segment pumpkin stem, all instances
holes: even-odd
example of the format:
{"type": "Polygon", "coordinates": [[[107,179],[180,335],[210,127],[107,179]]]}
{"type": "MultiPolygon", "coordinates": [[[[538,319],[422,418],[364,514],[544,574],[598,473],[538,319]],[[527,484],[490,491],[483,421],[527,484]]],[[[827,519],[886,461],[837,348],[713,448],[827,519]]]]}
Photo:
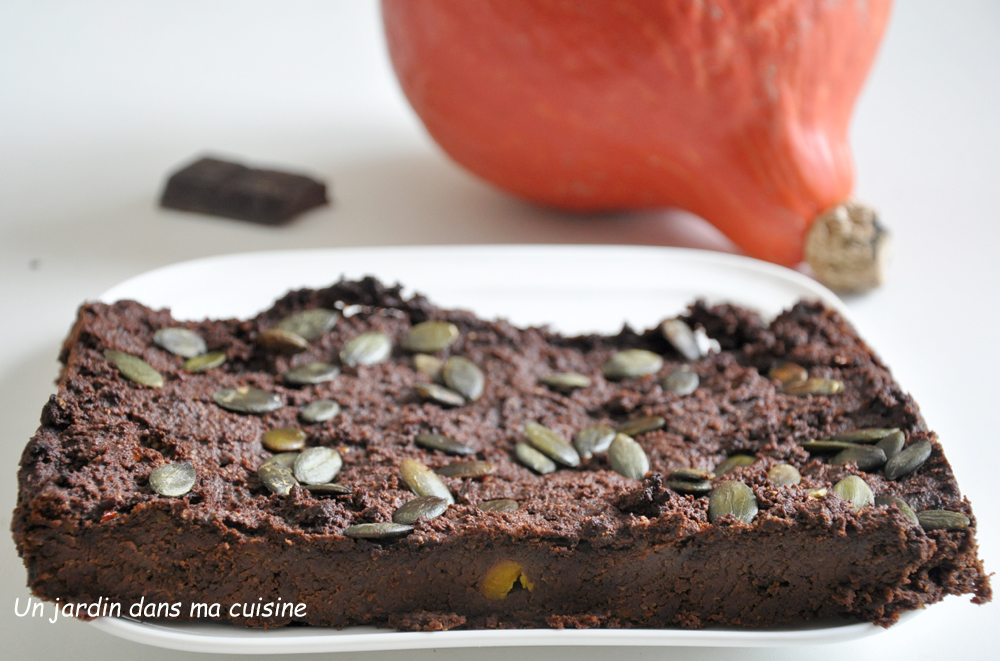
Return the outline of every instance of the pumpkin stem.
{"type": "Polygon", "coordinates": [[[883,283],[887,264],[891,236],[888,230],[881,225],[874,209],[856,200],[849,199],[820,214],[813,223],[806,238],[805,259],[822,284],[836,291],[846,293],[859,293],[875,288],[883,283]]]}

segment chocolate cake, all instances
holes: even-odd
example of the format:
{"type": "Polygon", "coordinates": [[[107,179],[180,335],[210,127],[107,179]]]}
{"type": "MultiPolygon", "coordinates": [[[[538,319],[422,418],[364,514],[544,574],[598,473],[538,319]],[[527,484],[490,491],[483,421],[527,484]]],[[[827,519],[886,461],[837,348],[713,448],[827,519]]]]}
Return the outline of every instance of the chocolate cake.
{"type": "Polygon", "coordinates": [[[13,531],[34,594],[61,603],[180,604],[169,618],[213,617],[246,626],[375,624],[403,629],[441,630],[457,627],[769,627],[835,616],[890,625],[901,613],[955,594],[971,594],[977,604],[991,599],[990,583],[977,556],[976,521],[933,432],[878,358],[838,313],[816,302],[801,302],[769,323],[744,308],[695,302],[684,315],[644,332],[569,337],[438,308],[420,296],[405,300],[398,289],[367,279],[290,293],[255,319],[185,322],[130,301],[85,304],[63,348],[58,391],[43,408],[41,426],[23,453],[13,531]],[[221,604],[214,613],[197,605],[221,604]]]}

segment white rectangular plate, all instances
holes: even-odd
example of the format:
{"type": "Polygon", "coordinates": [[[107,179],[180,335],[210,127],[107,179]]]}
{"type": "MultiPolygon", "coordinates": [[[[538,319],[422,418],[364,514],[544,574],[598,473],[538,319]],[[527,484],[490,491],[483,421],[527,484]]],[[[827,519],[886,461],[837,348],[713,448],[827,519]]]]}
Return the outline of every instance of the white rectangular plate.
{"type": "MultiPolygon", "coordinates": [[[[546,324],[563,333],[618,332],[624,323],[643,329],[681,311],[696,298],[741,304],[770,318],[802,298],[819,299],[846,314],[843,303],[827,289],[797,272],[739,256],[671,248],[597,246],[459,246],[447,247],[335,249],[257,253],[214,257],[165,267],[128,280],[100,296],[103,302],[132,299],[154,308],[171,308],[176,319],[252,317],[290,289],[327,286],[342,277],[356,278],[372,274],[387,283],[402,282],[409,292],[420,292],[440,306],[466,308],[486,318],[503,317],[520,326],[546,324]]],[[[220,624],[145,622],[121,618],[99,618],[92,625],[122,638],[157,646],[188,651],[250,654],[331,652],[491,646],[777,646],[841,642],[875,634],[883,629],[866,623],[820,622],[804,627],[761,630],[717,629],[466,630],[438,632],[402,632],[354,626],[343,630],[301,627],[255,630],[220,624]]]]}
{"type": "Polygon", "coordinates": [[[169,307],[177,319],[248,318],[267,308],[290,289],[328,286],[342,276],[353,279],[372,274],[387,284],[401,282],[408,292],[421,292],[443,307],[470,309],[484,318],[502,317],[520,326],[548,324],[563,333],[617,332],[625,321],[637,328],[648,327],[682,310],[695,299],[738,303],[771,317],[801,298],[818,299],[846,314],[844,305],[833,293],[815,281],[792,270],[740,256],[688,249],[623,246],[431,246],[419,247],[328,249],[266,252],[218,256],[168,266],[137,276],[106,291],[99,299],[106,302],[132,298],[154,308],[169,307]]]}

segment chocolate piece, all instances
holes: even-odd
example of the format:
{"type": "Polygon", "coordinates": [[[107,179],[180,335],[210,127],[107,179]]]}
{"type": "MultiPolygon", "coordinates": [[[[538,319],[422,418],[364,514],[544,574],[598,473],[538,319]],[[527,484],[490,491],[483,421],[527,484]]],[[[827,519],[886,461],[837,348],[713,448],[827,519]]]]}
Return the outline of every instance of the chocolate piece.
{"type": "Polygon", "coordinates": [[[205,157],[179,170],[169,178],[160,202],[163,207],[274,225],[285,223],[305,211],[328,203],[325,184],[305,176],[278,171],[249,168],[241,164],[205,157]]]}
{"type": "Polygon", "coordinates": [[[65,604],[108,600],[182,603],[181,620],[192,616],[190,603],[306,603],[305,614],[266,617],[235,612],[235,624],[278,626],[294,621],[327,626],[374,624],[405,628],[590,626],[695,627],[718,625],[769,627],[837,616],[891,625],[900,613],[963,592],[988,602],[992,590],[977,554],[974,515],[915,403],[840,315],[815,303],[800,303],[768,325],[740,307],[694,305],[684,320],[706,329],[725,349],[690,364],[702,379],[697,394],[682,398],[660,387],[660,377],[684,364],[657,330],[573,338],[479,319],[467,312],[438,310],[423,298],[401,299],[400,290],[367,280],[290,293],[254,320],[182,322],[133,302],[85,304],[64,347],[59,389],[43,410],[42,425],[23,453],[12,529],[35,595],[65,604]],[[331,382],[287,388],[281,376],[293,365],[334,360],[345,342],[363,332],[386,333],[397,347],[413,325],[429,318],[450,321],[461,331],[449,350],[482,368],[488,385],[480,399],[452,409],[417,397],[413,387],[428,380],[399,351],[377,366],[348,368],[331,382]],[[630,480],[611,471],[605,452],[544,476],[518,463],[514,449],[530,420],[552,428],[565,438],[592,424],[609,426],[650,414],[664,417],[666,426],[637,436],[651,467],[644,481],[630,480]],[[271,494],[256,472],[270,454],[260,443],[267,429],[296,426],[300,409],[318,398],[339,402],[342,412],[330,421],[308,427],[308,445],[334,447],[344,459],[337,481],[350,494],[318,494],[294,484],[286,495],[271,494]],[[409,458],[437,470],[454,458],[416,443],[417,434],[443,433],[470,447],[496,470],[476,479],[441,477],[456,501],[440,516],[415,522],[414,530],[361,540],[343,535],[353,525],[391,522],[394,510],[415,497],[400,478],[400,463],[409,458]],[[933,454],[918,469],[895,480],[811,458],[798,442],[867,427],[900,428],[909,444],[930,441],[933,454]],[[735,454],[756,459],[711,482],[740,481],[752,490],[758,511],[749,524],[724,514],[709,522],[707,496],[675,493],[665,477],[681,467],[708,470],[735,454]],[[293,312],[362,305],[294,357],[269,351],[253,339],[293,312]],[[924,530],[892,506],[851,507],[832,487],[851,474],[859,474],[877,495],[903,498],[914,510],[953,510],[970,517],[967,529],[924,530]],[[183,359],[153,345],[153,332],[169,326],[186,326],[229,357],[224,368],[191,375],[182,369],[183,359]],[[789,396],[766,373],[778,359],[807,365],[811,375],[844,381],[839,395],[789,396]],[[600,374],[610,355],[632,347],[666,356],[661,374],[610,382],[600,374]],[[212,402],[213,392],[247,385],[278,394],[285,406],[259,415],[228,412],[212,402]],[[189,461],[199,477],[191,491],[179,497],[160,497],[147,482],[157,466],[189,461]],[[102,354],[107,349],[139,355],[166,378],[157,390],[124,379],[102,354]],[[537,384],[553,371],[571,371],[591,377],[592,384],[564,396],[537,384]],[[767,471],[777,464],[792,464],[801,474],[800,485],[773,486],[767,471]],[[501,499],[518,501],[514,511],[483,511],[478,504],[501,499]]]}

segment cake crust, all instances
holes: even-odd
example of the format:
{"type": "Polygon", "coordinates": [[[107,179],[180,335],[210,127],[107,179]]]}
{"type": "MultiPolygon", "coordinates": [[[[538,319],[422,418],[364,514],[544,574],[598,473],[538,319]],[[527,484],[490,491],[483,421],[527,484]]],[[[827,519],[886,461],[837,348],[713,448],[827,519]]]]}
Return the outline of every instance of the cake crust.
{"type": "Polygon", "coordinates": [[[253,320],[182,322],[133,302],[85,304],[62,349],[59,389],[42,411],[42,425],[23,453],[12,531],[35,595],[64,603],[182,602],[179,619],[187,619],[191,603],[223,603],[223,619],[248,626],[377,624],[401,629],[440,630],[458,627],[699,627],[717,624],[760,628],[838,616],[890,625],[901,612],[937,601],[947,594],[971,594],[977,603],[991,599],[990,583],[977,556],[974,516],[932,431],[881,361],[841,316],[817,303],[801,302],[769,324],[737,306],[694,304],[683,319],[719,343],[721,350],[693,363],[700,387],[684,397],[663,389],[661,378],[686,362],[656,330],[574,338],[445,309],[369,278],[290,293],[253,320]],[[588,424],[615,425],[643,415],[662,415],[666,426],[636,436],[652,466],[644,481],[631,480],[611,470],[604,453],[541,476],[518,462],[513,451],[527,422],[538,421],[568,438],[588,424]],[[393,511],[415,496],[400,479],[399,463],[408,457],[438,469],[456,458],[414,443],[421,433],[441,433],[470,446],[496,469],[480,479],[442,477],[457,502],[438,518],[418,521],[409,535],[383,540],[352,539],[341,534],[353,524],[392,521],[393,511]],[[256,474],[271,453],[260,444],[266,429],[299,426],[308,434],[307,444],[336,448],[344,460],[337,481],[353,490],[347,495],[318,496],[297,485],[286,497],[272,494],[256,474]],[[413,387],[429,380],[400,345],[411,326],[430,319],[455,323],[459,338],[437,357],[465,356],[486,374],[483,397],[454,408],[427,401],[413,387]],[[928,440],[932,456],[917,470],[894,481],[850,463],[838,466],[801,448],[800,441],[871,426],[902,429],[908,445],[928,440]],[[710,471],[732,454],[750,454],[756,461],[713,481],[739,480],[752,489],[760,511],[749,525],[727,516],[710,523],[707,499],[672,491],[665,476],[680,467],[710,471]],[[335,364],[345,341],[372,330],[393,338],[392,356],[380,365],[346,366],[333,381],[292,388],[279,375],[316,359],[335,364]],[[829,490],[848,475],[860,475],[877,495],[901,497],[913,510],[942,509],[966,514],[971,524],[963,530],[923,530],[893,504],[858,510],[829,490]],[[353,311],[299,354],[288,355],[261,347],[256,338],[290,314],[318,307],[353,311]],[[224,365],[197,375],[183,371],[183,360],[152,343],[157,329],[187,327],[227,357],[224,365]],[[778,360],[807,367],[810,377],[840,380],[845,390],[831,396],[790,396],[767,373],[778,360]],[[613,382],[602,376],[601,367],[617,350],[643,348],[664,356],[665,364],[655,375],[613,382]],[[216,390],[249,386],[278,394],[285,406],[264,415],[233,414],[212,401],[216,390]],[[189,460],[198,472],[194,489],[177,499],[155,494],[148,477],[158,465],[189,460]],[[137,355],[166,377],[162,389],[128,382],[103,354],[107,349],[137,355]],[[307,604],[303,617],[225,617],[229,604],[277,601],[307,604]],[[516,562],[521,575],[502,599],[490,598],[483,584],[493,567],[516,562]],[[306,425],[296,417],[303,406],[322,397],[339,402],[342,412],[328,422],[306,425]],[[567,392],[543,386],[538,379],[556,371],[590,376],[591,386],[567,392]],[[799,485],[775,487],[767,470],[780,463],[793,464],[803,475],[799,485]],[[477,505],[502,497],[519,502],[515,512],[483,512],[477,505]]]}

